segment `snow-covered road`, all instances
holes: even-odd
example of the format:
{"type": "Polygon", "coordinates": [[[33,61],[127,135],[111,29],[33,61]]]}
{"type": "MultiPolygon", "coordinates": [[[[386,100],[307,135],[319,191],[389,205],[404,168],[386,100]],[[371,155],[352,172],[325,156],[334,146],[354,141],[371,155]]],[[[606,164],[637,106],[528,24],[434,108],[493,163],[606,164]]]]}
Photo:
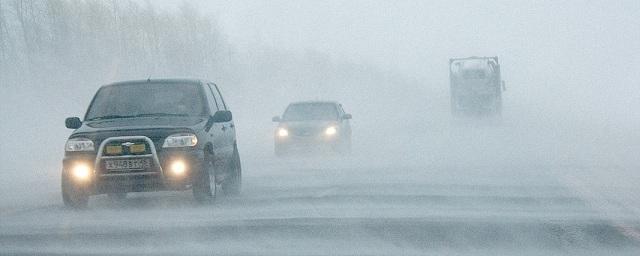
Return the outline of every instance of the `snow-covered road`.
{"type": "Polygon", "coordinates": [[[548,166],[521,168],[506,166],[456,167],[435,165],[426,165],[420,168],[378,163],[357,155],[349,157],[295,158],[277,159],[265,156],[257,158],[245,157],[244,192],[239,198],[219,197],[215,204],[202,206],[194,203],[190,192],[172,192],[133,194],[125,202],[113,202],[103,196],[93,197],[89,209],[77,211],[62,209],[57,188],[32,188],[39,197],[28,197],[22,202],[5,202],[0,213],[0,254],[127,254],[279,255],[498,255],[502,254],[535,255],[637,255],[640,251],[640,241],[636,235],[640,226],[638,215],[628,200],[616,196],[616,189],[624,190],[626,184],[615,187],[584,183],[597,181],[597,169],[584,170],[581,180],[574,180],[576,172],[548,166]],[[617,200],[623,200],[628,205],[620,205],[617,200]]]}

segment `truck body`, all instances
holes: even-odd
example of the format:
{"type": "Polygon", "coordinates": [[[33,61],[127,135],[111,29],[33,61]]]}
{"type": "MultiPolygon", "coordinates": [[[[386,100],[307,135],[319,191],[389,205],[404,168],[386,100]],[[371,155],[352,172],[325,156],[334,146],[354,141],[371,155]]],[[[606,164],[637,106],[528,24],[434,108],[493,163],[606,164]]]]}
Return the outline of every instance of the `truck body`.
{"type": "Polygon", "coordinates": [[[452,114],[456,116],[467,115],[500,115],[502,111],[502,92],[504,89],[504,82],[501,77],[500,65],[497,57],[471,57],[467,58],[458,58],[450,59],[449,63],[450,71],[450,83],[451,105],[452,114]]]}

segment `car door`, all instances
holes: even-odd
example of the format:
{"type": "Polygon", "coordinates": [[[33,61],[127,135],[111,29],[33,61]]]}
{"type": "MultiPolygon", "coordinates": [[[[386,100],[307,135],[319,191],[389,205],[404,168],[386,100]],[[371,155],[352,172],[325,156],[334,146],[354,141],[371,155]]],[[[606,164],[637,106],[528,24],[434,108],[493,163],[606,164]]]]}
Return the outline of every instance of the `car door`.
{"type": "MultiPolygon", "coordinates": [[[[231,121],[219,123],[221,125],[222,135],[220,139],[220,146],[222,151],[223,151],[221,156],[226,159],[230,159],[233,153],[235,140],[235,126],[232,119],[231,121]]],[[[218,87],[213,83],[209,83],[209,88],[213,94],[218,108],[220,110],[228,110],[223,98],[218,87]]]]}
{"type": "MultiPolygon", "coordinates": [[[[217,161],[226,154],[225,150],[224,141],[225,132],[223,128],[223,123],[211,123],[209,131],[207,133],[209,137],[208,141],[212,142],[214,154],[217,161]]],[[[208,102],[210,112],[212,116],[219,110],[218,104],[217,103],[213,92],[207,83],[204,87],[208,102]]]]}

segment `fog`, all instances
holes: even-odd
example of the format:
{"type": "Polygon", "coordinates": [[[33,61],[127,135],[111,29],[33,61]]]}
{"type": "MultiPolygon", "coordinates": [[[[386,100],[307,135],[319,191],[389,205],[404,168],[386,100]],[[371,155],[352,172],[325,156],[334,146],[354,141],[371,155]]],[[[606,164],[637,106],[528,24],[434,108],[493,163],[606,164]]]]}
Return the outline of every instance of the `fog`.
{"type": "MultiPolygon", "coordinates": [[[[208,254],[207,239],[183,227],[249,222],[271,218],[303,222],[309,206],[313,217],[331,219],[326,230],[309,229],[315,232],[337,232],[336,241],[322,236],[299,240],[301,245],[290,250],[263,247],[271,240],[245,247],[231,236],[218,235],[226,254],[412,254],[456,252],[498,254],[520,253],[579,254],[589,248],[632,255],[640,246],[637,158],[640,148],[640,43],[639,1],[339,1],[144,1],[4,1],[0,1],[0,211],[8,215],[0,214],[0,227],[54,228],[58,219],[67,224],[74,218],[96,217],[95,222],[84,219],[70,229],[72,238],[81,227],[127,229],[111,222],[120,211],[144,227],[165,223],[163,218],[137,219],[137,212],[194,218],[160,226],[154,236],[173,231],[174,224],[186,236],[177,244],[198,244],[191,254],[208,254]],[[188,203],[190,192],[170,193],[164,197],[145,193],[122,205],[112,205],[99,198],[84,212],[64,211],[60,194],[60,175],[65,142],[72,130],[64,128],[64,117],[82,117],[99,86],[122,80],[172,77],[204,78],[218,83],[233,112],[246,183],[239,204],[225,198],[213,207],[218,214],[207,220],[207,210],[188,203]],[[336,100],[353,116],[353,152],[348,156],[273,157],[274,116],[281,115],[288,103],[303,100],[336,100]],[[448,58],[498,55],[506,87],[501,118],[454,118],[450,113],[448,58]],[[474,232],[454,231],[447,236],[414,230],[405,218],[421,218],[415,226],[428,229],[459,217],[458,229],[493,230],[498,242],[481,242],[474,232]],[[557,246],[543,225],[567,222],[576,226],[579,239],[557,246]],[[600,223],[600,219],[622,233],[619,241],[604,228],[591,232],[581,221],[600,223]],[[406,204],[390,205],[375,200],[401,194],[412,195],[406,204]],[[337,240],[351,239],[349,234],[376,234],[381,235],[353,241],[352,247],[337,240]],[[416,242],[433,241],[437,246],[416,246],[402,237],[414,235],[416,242]],[[270,204],[264,207],[258,201],[278,202],[292,199],[293,205],[270,204]],[[327,245],[336,251],[320,252],[304,249],[327,245]],[[532,205],[510,201],[521,196],[533,199],[532,205]],[[399,225],[382,226],[383,220],[400,221],[399,225]],[[455,201],[467,193],[480,198],[455,201]],[[365,248],[378,240],[384,241],[379,247],[365,248]],[[339,200],[316,202],[328,195],[339,200]],[[499,223],[484,229],[477,223],[499,223]],[[444,196],[443,203],[428,196],[444,196]]],[[[50,240],[51,247],[22,251],[22,242],[9,231],[0,237],[0,245],[12,245],[16,252],[98,253],[113,252],[127,254],[160,252],[156,249],[120,246],[117,242],[91,243],[84,250],[64,251],[65,240],[50,240]]],[[[286,248],[297,234],[307,235],[304,228],[296,229],[286,225],[272,242],[286,248]]],[[[180,249],[167,244],[165,253],[176,253],[180,249]]]]}

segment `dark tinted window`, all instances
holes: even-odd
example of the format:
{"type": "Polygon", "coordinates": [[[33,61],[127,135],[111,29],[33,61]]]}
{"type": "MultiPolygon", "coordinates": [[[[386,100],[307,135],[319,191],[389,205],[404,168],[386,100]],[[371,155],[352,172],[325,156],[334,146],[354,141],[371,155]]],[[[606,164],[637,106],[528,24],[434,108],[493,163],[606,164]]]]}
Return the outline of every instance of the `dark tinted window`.
{"type": "Polygon", "coordinates": [[[295,121],[318,120],[336,120],[338,117],[338,113],[335,105],[330,103],[298,103],[294,104],[291,104],[286,110],[282,118],[286,121],[295,121]]]}
{"type": "Polygon", "coordinates": [[[228,108],[228,107],[225,102],[223,96],[222,98],[222,94],[218,86],[214,84],[213,85],[214,90],[216,90],[218,97],[220,100],[220,101],[226,111],[228,108]]]}
{"type": "Polygon", "coordinates": [[[200,85],[194,84],[162,83],[160,84],[148,83],[142,84],[127,84],[104,87],[98,91],[87,113],[85,119],[89,120],[93,119],[123,117],[145,115],[170,115],[199,116],[206,115],[204,100],[200,89],[200,85]]]}
{"type": "Polygon", "coordinates": [[[211,84],[208,84],[210,90],[214,96],[217,106],[218,110],[224,110],[226,109],[224,105],[223,101],[215,85],[211,84]]]}
{"type": "Polygon", "coordinates": [[[345,112],[342,105],[340,103],[338,106],[339,111],[339,115],[341,116],[347,113],[345,112]]]}
{"type": "Polygon", "coordinates": [[[218,112],[218,107],[212,90],[209,84],[208,83],[206,87],[205,85],[205,92],[209,105],[210,113],[213,115],[217,110],[218,112]]]}

